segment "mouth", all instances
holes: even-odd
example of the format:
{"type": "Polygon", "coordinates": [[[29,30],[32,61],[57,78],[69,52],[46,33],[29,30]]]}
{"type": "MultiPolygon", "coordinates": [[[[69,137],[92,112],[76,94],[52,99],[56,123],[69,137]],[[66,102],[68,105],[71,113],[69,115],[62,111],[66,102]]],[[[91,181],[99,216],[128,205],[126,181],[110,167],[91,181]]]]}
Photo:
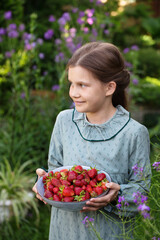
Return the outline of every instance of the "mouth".
{"type": "Polygon", "coordinates": [[[84,103],[84,101],[75,101],[73,102],[77,105],[80,105],[84,103]]]}

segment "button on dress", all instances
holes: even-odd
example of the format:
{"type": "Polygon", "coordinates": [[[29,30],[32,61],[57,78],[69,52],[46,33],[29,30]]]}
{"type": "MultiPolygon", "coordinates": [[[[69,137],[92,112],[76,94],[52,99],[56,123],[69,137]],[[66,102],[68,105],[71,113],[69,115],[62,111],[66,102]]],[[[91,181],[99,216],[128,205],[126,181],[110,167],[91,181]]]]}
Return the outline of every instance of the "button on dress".
{"type": "MultiPolygon", "coordinates": [[[[102,124],[93,124],[87,121],[86,114],[84,113],[80,113],[75,109],[64,110],[58,114],[53,130],[51,138],[49,150],[48,165],[49,171],[61,166],[74,165],[80,165],[96,167],[98,169],[106,171],[111,176],[112,182],[118,183],[121,188],[119,192],[119,196],[123,196],[129,205],[120,214],[114,203],[109,204],[100,210],[104,211],[105,217],[100,211],[80,212],[70,212],[52,207],[50,227],[49,240],[90,240],[97,239],[96,235],[87,227],[82,222],[87,215],[90,218],[94,218],[94,227],[103,240],[109,240],[124,239],[119,237],[123,235],[122,229],[123,227],[120,216],[133,218],[137,213],[137,207],[133,201],[133,193],[138,191],[145,195],[147,191],[149,191],[151,175],[150,160],[150,143],[148,131],[146,127],[131,118],[129,112],[125,110],[122,106],[118,105],[114,116],[106,122],[102,124]],[[143,168],[143,177],[136,174],[132,168],[136,163],[139,167],[143,168]]],[[[126,229],[128,226],[126,223],[126,229]]]]}

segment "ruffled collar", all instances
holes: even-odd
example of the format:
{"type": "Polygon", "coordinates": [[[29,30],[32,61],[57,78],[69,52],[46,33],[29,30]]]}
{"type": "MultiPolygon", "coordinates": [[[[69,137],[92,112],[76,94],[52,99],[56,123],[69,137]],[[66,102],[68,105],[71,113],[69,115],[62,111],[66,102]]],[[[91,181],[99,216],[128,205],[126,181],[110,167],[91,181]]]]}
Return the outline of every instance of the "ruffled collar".
{"type": "Polygon", "coordinates": [[[93,124],[89,122],[88,121],[85,113],[81,113],[79,112],[75,109],[73,110],[72,119],[72,120],[76,126],[82,138],[87,141],[96,142],[103,141],[107,141],[111,139],[117,135],[128,123],[130,120],[130,113],[126,110],[120,105],[119,105],[116,107],[117,109],[113,117],[106,122],[102,124],[93,124]]]}

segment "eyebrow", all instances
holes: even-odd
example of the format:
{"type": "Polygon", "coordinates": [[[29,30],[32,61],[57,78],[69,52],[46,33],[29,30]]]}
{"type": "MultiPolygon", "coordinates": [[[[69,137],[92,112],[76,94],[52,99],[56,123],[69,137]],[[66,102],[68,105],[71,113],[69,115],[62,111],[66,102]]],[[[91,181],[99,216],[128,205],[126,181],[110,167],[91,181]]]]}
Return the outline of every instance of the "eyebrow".
{"type": "MultiPolygon", "coordinates": [[[[75,83],[80,84],[89,85],[89,83],[82,80],[78,81],[75,83]]],[[[68,81],[72,83],[72,82],[69,78],[68,81]]]]}

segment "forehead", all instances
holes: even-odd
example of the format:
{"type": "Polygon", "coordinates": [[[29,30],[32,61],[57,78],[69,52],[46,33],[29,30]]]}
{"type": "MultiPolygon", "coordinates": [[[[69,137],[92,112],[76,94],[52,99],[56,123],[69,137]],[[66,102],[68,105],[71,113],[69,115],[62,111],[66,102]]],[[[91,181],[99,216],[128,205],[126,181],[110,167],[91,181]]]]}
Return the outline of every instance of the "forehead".
{"type": "Polygon", "coordinates": [[[84,68],[80,66],[77,66],[73,67],[69,67],[68,72],[68,79],[71,81],[83,80],[87,81],[96,80],[96,79],[91,72],[84,68]]]}

